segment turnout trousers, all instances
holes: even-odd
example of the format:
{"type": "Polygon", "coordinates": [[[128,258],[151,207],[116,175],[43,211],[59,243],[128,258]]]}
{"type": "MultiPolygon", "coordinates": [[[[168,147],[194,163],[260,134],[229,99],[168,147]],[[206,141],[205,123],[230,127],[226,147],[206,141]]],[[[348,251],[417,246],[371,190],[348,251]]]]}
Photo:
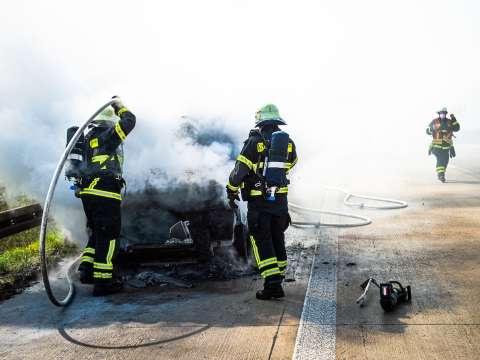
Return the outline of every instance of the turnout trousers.
{"type": "Polygon", "coordinates": [[[449,162],[450,154],[450,149],[447,149],[433,148],[432,151],[436,158],[436,171],[438,175],[444,175],[446,171],[449,162]]]}
{"type": "Polygon", "coordinates": [[[99,285],[107,285],[112,283],[115,263],[115,259],[117,252],[117,240],[120,234],[121,228],[121,201],[104,197],[84,195],[82,201],[87,220],[88,242],[83,252],[80,267],[85,271],[93,273],[94,284],[99,285]]]}
{"type": "Polygon", "coordinates": [[[287,266],[287,255],[285,245],[285,238],[284,233],[290,223],[290,217],[288,213],[280,214],[275,214],[257,209],[253,209],[249,208],[247,217],[248,221],[250,239],[254,256],[259,270],[266,283],[274,279],[283,279],[287,266]]]}

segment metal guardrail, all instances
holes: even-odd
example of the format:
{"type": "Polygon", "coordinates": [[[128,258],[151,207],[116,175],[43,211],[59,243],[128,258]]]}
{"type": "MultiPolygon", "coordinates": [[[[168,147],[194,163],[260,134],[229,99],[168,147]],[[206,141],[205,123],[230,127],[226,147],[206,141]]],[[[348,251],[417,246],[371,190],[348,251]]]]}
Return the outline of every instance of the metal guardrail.
{"type": "Polygon", "coordinates": [[[6,211],[0,212],[0,239],[12,235],[25,231],[40,225],[42,217],[43,211],[41,204],[38,203],[26,206],[8,210],[6,211]]]}

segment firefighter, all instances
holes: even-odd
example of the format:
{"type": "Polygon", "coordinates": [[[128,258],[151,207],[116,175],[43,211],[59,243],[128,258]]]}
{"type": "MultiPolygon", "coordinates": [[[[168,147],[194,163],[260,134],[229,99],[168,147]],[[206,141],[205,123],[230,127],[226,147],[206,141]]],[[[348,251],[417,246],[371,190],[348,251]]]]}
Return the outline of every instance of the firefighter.
{"type": "Polygon", "coordinates": [[[450,159],[456,156],[453,144],[453,132],[456,132],[460,130],[460,126],[454,115],[455,114],[450,114],[450,118],[447,117],[448,112],[445,107],[437,112],[438,117],[431,121],[426,130],[427,134],[432,136],[433,138],[432,142],[429,148],[429,155],[433,153],[436,158],[436,170],[438,178],[442,183],[445,183],[445,173],[450,159]]]}
{"type": "Polygon", "coordinates": [[[114,278],[115,258],[117,251],[117,240],[120,234],[121,226],[121,191],[125,183],[122,176],[123,156],[123,143],[126,137],[134,128],[136,121],[136,116],[126,108],[118,97],[114,97],[114,102],[99,114],[91,124],[85,137],[85,164],[82,169],[81,181],[79,187],[79,196],[82,201],[87,220],[88,243],[83,252],[79,269],[81,283],[94,284],[93,296],[103,296],[117,292],[122,289],[122,282],[114,278]]]}
{"type": "MultiPolygon", "coordinates": [[[[283,280],[287,266],[287,258],[284,233],[290,223],[290,217],[288,211],[288,181],[277,189],[272,202],[265,183],[264,169],[270,145],[272,134],[280,132],[279,126],[287,124],[280,116],[276,105],[270,104],[261,108],[256,114],[255,129],[251,130],[232,171],[226,189],[231,206],[236,207],[234,200],[239,200],[239,190],[241,190],[242,200],[248,201],[248,216],[249,236],[259,272],[264,279],[264,289],[256,292],[256,298],[262,300],[268,300],[274,298],[280,298],[285,296],[282,286],[283,280]]],[[[275,162],[276,166],[288,173],[297,162],[295,143],[287,137],[288,152],[283,163],[275,162]]]]}

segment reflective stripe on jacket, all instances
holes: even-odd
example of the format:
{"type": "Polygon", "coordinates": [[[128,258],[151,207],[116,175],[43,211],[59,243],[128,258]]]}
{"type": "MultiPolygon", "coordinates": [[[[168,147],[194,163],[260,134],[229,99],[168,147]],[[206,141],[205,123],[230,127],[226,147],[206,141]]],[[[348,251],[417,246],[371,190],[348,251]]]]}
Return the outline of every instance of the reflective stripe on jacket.
{"type": "Polygon", "coordinates": [[[437,118],[431,121],[425,132],[433,137],[430,147],[440,149],[446,150],[450,149],[453,145],[453,132],[456,132],[460,130],[460,126],[456,118],[452,116],[452,118],[447,118],[443,119],[437,118]]]}
{"type": "Polygon", "coordinates": [[[120,119],[115,125],[110,127],[93,129],[86,137],[86,166],[82,171],[82,181],[84,182],[80,191],[80,196],[97,196],[122,201],[121,192],[123,184],[122,176],[123,172],[123,150],[122,145],[127,136],[133,129],[136,123],[136,116],[125,108],[121,108],[118,112],[120,119]]]}

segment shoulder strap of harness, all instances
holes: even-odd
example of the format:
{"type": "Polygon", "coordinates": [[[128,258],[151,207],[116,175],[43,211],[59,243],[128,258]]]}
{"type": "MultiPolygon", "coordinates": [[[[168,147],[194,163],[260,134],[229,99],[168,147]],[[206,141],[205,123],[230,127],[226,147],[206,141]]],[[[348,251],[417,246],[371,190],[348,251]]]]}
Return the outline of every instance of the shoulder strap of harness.
{"type": "Polygon", "coordinates": [[[258,165],[255,174],[261,178],[263,177],[259,165],[261,161],[264,156],[264,154],[268,154],[270,142],[266,139],[265,138],[260,130],[261,129],[252,129],[249,134],[249,138],[255,138],[260,140],[264,145],[264,146],[261,152],[259,148],[257,143],[257,148],[258,156],[257,163],[258,165]]]}

